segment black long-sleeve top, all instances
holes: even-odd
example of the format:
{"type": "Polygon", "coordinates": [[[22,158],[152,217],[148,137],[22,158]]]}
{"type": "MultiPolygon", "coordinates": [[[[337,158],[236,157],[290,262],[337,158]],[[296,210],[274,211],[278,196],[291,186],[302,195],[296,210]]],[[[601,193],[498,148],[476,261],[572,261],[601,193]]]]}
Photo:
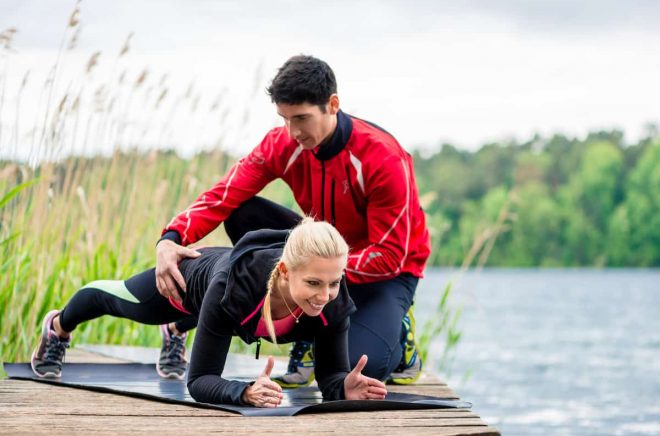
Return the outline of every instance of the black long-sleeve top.
{"type": "MultiPolygon", "coordinates": [[[[271,271],[280,258],[288,231],[272,230],[261,230],[247,233],[233,249],[221,247],[201,249],[202,257],[181,261],[180,268],[186,282],[187,291],[183,297],[183,305],[187,310],[200,315],[188,373],[188,391],[197,402],[242,404],[242,394],[251,383],[224,379],[222,375],[232,336],[238,336],[247,343],[252,343],[257,339],[254,335],[261,314],[257,309],[267,292],[267,282],[271,271]]],[[[315,352],[315,375],[324,399],[344,399],[343,381],[350,370],[348,355],[348,339],[349,315],[356,310],[343,279],[338,296],[323,309],[321,316],[315,317],[302,316],[289,334],[278,336],[278,342],[283,343],[301,340],[313,341],[315,352]]]]}

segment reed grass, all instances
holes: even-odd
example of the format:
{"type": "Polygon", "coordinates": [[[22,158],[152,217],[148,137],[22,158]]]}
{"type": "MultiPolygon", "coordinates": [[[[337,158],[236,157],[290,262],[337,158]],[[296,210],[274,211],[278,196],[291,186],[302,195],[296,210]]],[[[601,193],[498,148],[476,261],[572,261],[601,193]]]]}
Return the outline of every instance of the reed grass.
{"type": "MultiPolygon", "coordinates": [[[[229,108],[221,93],[197,93],[194,81],[183,92],[168,85],[168,75],[152,71],[148,66],[135,70],[125,59],[130,53],[131,33],[114,56],[96,51],[82,64],[72,64],[71,55],[80,37],[80,1],[67,21],[56,59],[44,81],[26,71],[20,86],[8,87],[8,71],[12,60],[14,37],[21,32],[13,27],[0,32],[0,160],[0,203],[0,361],[27,360],[38,333],[40,320],[48,310],[61,307],[84,283],[101,278],[118,279],[126,278],[155,264],[155,244],[162,228],[174,214],[183,209],[204,189],[218,181],[233,161],[223,149],[223,136],[216,138],[216,151],[199,153],[189,159],[183,159],[172,152],[149,150],[149,144],[166,143],[173,119],[194,126],[203,126],[211,120],[220,132],[229,108]],[[26,89],[39,96],[35,101],[25,101],[26,89]],[[61,74],[65,65],[78,73],[73,76],[61,74]],[[22,118],[28,106],[34,110],[28,120],[22,118]]],[[[159,329],[106,317],[85,324],[75,331],[75,342],[159,345],[159,329]]],[[[218,230],[204,240],[204,244],[229,245],[224,232],[218,230]]],[[[266,196],[283,200],[276,185],[265,190],[266,196]]]]}

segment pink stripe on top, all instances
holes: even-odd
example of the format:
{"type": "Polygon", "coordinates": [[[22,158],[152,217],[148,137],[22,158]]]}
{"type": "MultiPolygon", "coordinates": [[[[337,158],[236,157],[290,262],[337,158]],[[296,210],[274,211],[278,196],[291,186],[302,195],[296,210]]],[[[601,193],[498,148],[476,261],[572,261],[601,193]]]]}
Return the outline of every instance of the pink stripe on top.
{"type": "MultiPolygon", "coordinates": [[[[299,318],[302,313],[302,309],[299,307],[292,312],[294,313],[286,316],[286,317],[279,319],[273,321],[276,336],[284,335],[292,331],[294,327],[296,319],[294,315],[299,318]]],[[[268,337],[269,335],[263,315],[259,320],[255,333],[255,336],[260,337],[268,337]]]]}
{"type": "Polygon", "coordinates": [[[246,323],[253,317],[256,315],[263,305],[265,301],[265,297],[264,297],[254,311],[243,320],[240,325],[242,326],[246,323]]]}
{"type": "Polygon", "coordinates": [[[190,314],[192,313],[187,310],[179,303],[175,300],[170,297],[168,297],[170,303],[173,307],[182,312],[186,314],[190,314]]]}

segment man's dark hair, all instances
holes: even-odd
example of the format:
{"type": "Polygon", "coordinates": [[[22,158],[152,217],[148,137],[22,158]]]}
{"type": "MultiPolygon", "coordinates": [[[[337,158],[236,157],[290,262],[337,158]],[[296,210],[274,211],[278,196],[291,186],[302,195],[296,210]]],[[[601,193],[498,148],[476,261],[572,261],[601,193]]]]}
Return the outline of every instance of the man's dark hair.
{"type": "Polygon", "coordinates": [[[337,93],[337,87],[334,73],[326,62],[311,56],[297,55],[287,60],[278,71],[271,84],[266,90],[273,103],[296,104],[307,103],[321,106],[321,110],[325,112],[325,106],[331,95],[337,93]]]}

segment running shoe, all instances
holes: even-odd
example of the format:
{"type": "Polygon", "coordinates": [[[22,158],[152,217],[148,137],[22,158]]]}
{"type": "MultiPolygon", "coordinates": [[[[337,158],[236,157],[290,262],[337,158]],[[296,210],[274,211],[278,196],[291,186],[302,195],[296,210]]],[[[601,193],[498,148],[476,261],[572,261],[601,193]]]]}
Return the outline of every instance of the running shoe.
{"type": "Polygon", "coordinates": [[[31,357],[31,367],[36,376],[43,378],[60,378],[64,358],[66,350],[69,346],[71,337],[67,338],[62,338],[53,330],[52,325],[53,319],[61,312],[57,310],[53,310],[47,313],[42,323],[42,330],[39,342],[31,357]]]}
{"type": "Polygon", "coordinates": [[[388,381],[395,384],[404,385],[411,384],[418,380],[421,374],[422,368],[422,361],[421,357],[418,353],[417,346],[415,340],[415,329],[414,308],[412,305],[402,320],[402,339],[401,344],[403,351],[402,358],[400,364],[390,376],[388,381]]]}
{"type": "Polygon", "coordinates": [[[186,346],[187,332],[180,335],[174,335],[169,329],[167,324],[162,324],[160,328],[162,339],[162,345],[159,360],[157,364],[157,372],[160,377],[167,379],[176,379],[183,380],[187,366],[187,360],[185,355],[186,351],[186,346]]]}
{"type": "Polygon", "coordinates": [[[271,379],[284,388],[296,388],[308,386],[314,380],[315,376],[314,370],[315,366],[312,346],[311,342],[300,341],[295,343],[290,352],[290,358],[286,374],[271,379]]]}

